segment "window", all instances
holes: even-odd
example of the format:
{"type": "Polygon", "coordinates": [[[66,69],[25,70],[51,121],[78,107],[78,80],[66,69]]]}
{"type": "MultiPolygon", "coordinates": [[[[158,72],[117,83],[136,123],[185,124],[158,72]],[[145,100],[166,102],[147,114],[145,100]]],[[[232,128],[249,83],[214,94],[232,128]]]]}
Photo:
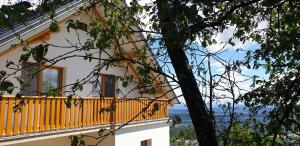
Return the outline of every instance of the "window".
{"type": "Polygon", "coordinates": [[[21,73],[21,77],[24,81],[28,81],[28,85],[24,87],[21,92],[24,95],[29,96],[46,95],[47,93],[50,89],[59,88],[61,92],[62,88],[62,79],[63,69],[59,67],[57,67],[51,66],[46,68],[46,66],[44,65],[39,65],[31,63],[24,63],[23,65],[23,69],[21,73]],[[43,69],[41,68],[45,68],[35,76],[33,76],[33,70],[37,70],[43,69]]]}
{"type": "Polygon", "coordinates": [[[149,140],[145,140],[141,141],[141,146],[151,146],[152,144],[151,143],[151,139],[147,139],[149,140]]]}
{"type": "Polygon", "coordinates": [[[42,93],[47,93],[50,89],[62,87],[60,85],[60,79],[61,81],[59,74],[59,69],[51,68],[47,68],[43,70],[42,81],[42,93]]]}
{"type": "Polygon", "coordinates": [[[115,76],[111,75],[109,75],[101,74],[98,79],[96,78],[93,84],[94,84],[93,95],[93,96],[110,97],[114,97],[115,95],[115,76]]]}
{"type": "Polygon", "coordinates": [[[25,82],[25,86],[21,91],[22,94],[25,95],[30,96],[34,96],[38,95],[37,92],[37,82],[38,84],[37,79],[38,78],[37,76],[33,76],[33,71],[38,69],[36,64],[24,63],[22,64],[23,68],[21,72],[21,77],[24,82],[25,82]]]}

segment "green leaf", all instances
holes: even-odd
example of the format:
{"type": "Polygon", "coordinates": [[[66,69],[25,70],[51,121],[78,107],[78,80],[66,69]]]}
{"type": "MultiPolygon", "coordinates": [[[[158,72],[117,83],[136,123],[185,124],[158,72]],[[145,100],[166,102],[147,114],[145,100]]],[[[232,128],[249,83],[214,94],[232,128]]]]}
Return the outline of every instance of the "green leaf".
{"type": "Polygon", "coordinates": [[[172,126],[174,126],[181,123],[182,121],[181,117],[177,115],[175,115],[171,117],[172,121],[171,125],[172,123],[172,126]]]}
{"type": "MultiPolygon", "coordinates": [[[[42,62],[46,59],[44,58],[48,51],[48,47],[47,43],[46,45],[41,44],[32,49],[31,53],[33,58],[36,62],[40,64],[40,63],[44,63],[42,62]]],[[[29,59],[27,58],[26,58],[27,60],[29,59]]]]}
{"type": "Polygon", "coordinates": [[[30,53],[27,53],[23,54],[20,56],[19,63],[26,62],[29,60],[31,54],[30,53]]]}
{"type": "Polygon", "coordinates": [[[86,143],[82,140],[80,140],[79,146],[84,146],[85,144],[86,143]]]}
{"type": "Polygon", "coordinates": [[[11,65],[15,65],[14,62],[10,61],[7,61],[6,64],[6,68],[10,67],[11,65]]]}
{"type": "Polygon", "coordinates": [[[58,96],[60,95],[60,89],[58,88],[50,88],[49,90],[48,88],[47,95],[50,96],[55,96],[53,97],[58,96]]]}
{"type": "Polygon", "coordinates": [[[72,136],[68,137],[71,139],[71,146],[78,146],[79,140],[77,136],[72,136]]]}
{"type": "Polygon", "coordinates": [[[51,25],[50,23],[49,29],[53,32],[57,32],[59,28],[58,24],[54,21],[52,21],[51,25]]]}
{"type": "Polygon", "coordinates": [[[0,83],[0,91],[7,92],[10,94],[12,94],[14,87],[13,83],[8,81],[3,81],[5,82],[0,83]]]}
{"type": "Polygon", "coordinates": [[[65,101],[64,101],[66,105],[67,108],[71,108],[71,103],[72,105],[71,101],[72,103],[72,95],[69,95],[65,101]]]}
{"type": "Polygon", "coordinates": [[[98,136],[101,136],[99,137],[103,136],[103,134],[105,131],[105,129],[101,129],[99,130],[98,131],[98,136]]]}

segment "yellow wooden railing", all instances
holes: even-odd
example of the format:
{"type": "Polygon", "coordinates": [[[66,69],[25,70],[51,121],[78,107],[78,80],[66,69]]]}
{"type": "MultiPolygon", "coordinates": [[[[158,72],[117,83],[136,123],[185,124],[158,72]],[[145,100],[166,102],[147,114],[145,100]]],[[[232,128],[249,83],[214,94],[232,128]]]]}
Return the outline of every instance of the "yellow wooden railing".
{"type": "Polygon", "coordinates": [[[3,96],[0,100],[0,137],[5,136],[51,131],[56,130],[61,130],[91,126],[116,123],[124,123],[130,121],[137,121],[166,118],[168,114],[168,103],[167,99],[159,99],[153,100],[145,98],[132,99],[106,98],[96,98],[92,97],[82,98],[73,98],[69,108],[65,105],[67,98],[65,97],[26,97],[18,98],[7,96],[3,96]]]}

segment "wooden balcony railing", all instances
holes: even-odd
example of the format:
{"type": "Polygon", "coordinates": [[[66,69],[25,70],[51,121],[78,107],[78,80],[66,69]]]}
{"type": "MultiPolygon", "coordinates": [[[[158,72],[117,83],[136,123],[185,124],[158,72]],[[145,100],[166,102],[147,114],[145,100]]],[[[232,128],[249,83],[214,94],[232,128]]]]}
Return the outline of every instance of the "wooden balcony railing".
{"type": "Polygon", "coordinates": [[[167,99],[159,99],[154,101],[146,98],[131,99],[105,98],[82,98],[82,100],[72,98],[70,107],[68,108],[65,103],[67,97],[25,97],[19,98],[4,96],[0,98],[0,137],[7,136],[50,131],[84,127],[116,123],[124,123],[130,121],[137,121],[166,118],[168,114],[168,103],[167,99]]]}

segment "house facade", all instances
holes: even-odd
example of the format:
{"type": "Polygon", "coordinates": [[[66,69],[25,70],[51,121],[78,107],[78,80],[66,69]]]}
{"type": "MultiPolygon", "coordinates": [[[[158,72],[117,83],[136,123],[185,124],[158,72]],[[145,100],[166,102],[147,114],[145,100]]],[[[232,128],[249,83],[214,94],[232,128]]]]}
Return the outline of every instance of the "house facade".
{"type": "MultiPolygon", "coordinates": [[[[130,64],[127,62],[119,62],[120,66],[125,63],[129,68],[120,67],[116,66],[108,68],[102,69],[97,76],[101,80],[99,86],[89,82],[83,85],[82,90],[78,92],[71,100],[70,105],[65,104],[68,98],[66,93],[73,87],[67,85],[74,84],[75,81],[86,78],[97,65],[97,60],[85,60],[79,57],[74,57],[59,61],[52,64],[37,65],[32,57],[26,62],[22,64],[22,70],[18,71],[5,67],[8,61],[18,64],[19,58],[24,52],[18,40],[12,32],[8,31],[0,34],[0,69],[11,75],[7,78],[16,86],[20,86],[17,78],[25,79],[30,77],[28,85],[21,90],[17,88],[10,94],[6,93],[0,97],[0,145],[17,146],[52,145],[61,146],[70,145],[73,138],[84,141],[85,145],[114,146],[169,146],[168,106],[170,102],[175,96],[173,92],[167,92],[172,89],[168,86],[159,87],[162,88],[151,94],[141,92],[139,89],[132,90],[136,85],[132,83],[125,87],[117,77],[126,74],[139,78],[135,64],[130,64]],[[51,87],[60,89],[59,96],[54,97],[43,94],[51,87]],[[42,69],[35,77],[31,77],[33,70],[42,69]],[[16,97],[17,93],[21,93],[22,97],[16,97]]],[[[48,18],[41,21],[33,20],[25,26],[20,26],[16,29],[18,34],[33,47],[45,42],[54,45],[49,47],[45,58],[54,58],[66,53],[71,52],[76,47],[55,47],[55,45],[66,46],[73,44],[79,44],[83,41],[89,38],[86,32],[81,30],[74,32],[67,30],[67,20],[79,20],[88,23],[93,19],[105,19],[103,15],[102,9],[98,7],[86,13],[78,13],[78,8],[85,3],[76,1],[58,9],[58,14],[57,19],[59,26],[59,32],[52,32],[48,29],[51,22],[48,18]]],[[[132,42],[126,45],[127,53],[132,53],[132,49],[144,46],[146,42],[132,42]]],[[[133,40],[141,40],[143,36],[140,34],[132,34],[129,38],[133,40]]],[[[167,80],[163,77],[158,77],[156,82],[165,82],[167,85],[167,80]]],[[[77,55],[82,52],[75,52],[68,55],[77,55]]],[[[103,56],[114,53],[113,51],[106,54],[99,54],[103,56]]],[[[152,77],[159,76],[154,73],[150,73],[152,77]]],[[[152,55],[149,59],[155,60],[152,55]]],[[[148,51],[149,57],[152,53],[148,51]]]]}

